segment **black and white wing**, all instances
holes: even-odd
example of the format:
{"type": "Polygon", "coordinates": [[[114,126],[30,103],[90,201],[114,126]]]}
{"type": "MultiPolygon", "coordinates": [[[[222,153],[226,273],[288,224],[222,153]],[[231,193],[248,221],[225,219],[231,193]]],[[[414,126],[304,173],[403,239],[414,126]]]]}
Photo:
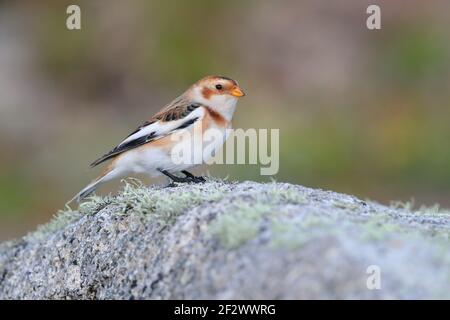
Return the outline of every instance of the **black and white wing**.
{"type": "Polygon", "coordinates": [[[113,158],[122,153],[163,137],[174,132],[174,131],[186,128],[192,125],[197,121],[202,119],[205,113],[205,108],[199,104],[193,103],[188,103],[178,99],[177,103],[165,108],[155,115],[153,118],[146,122],[138,128],[127,137],[118,145],[109,152],[104,155],[93,162],[90,166],[93,167],[110,159],[113,158]]]}

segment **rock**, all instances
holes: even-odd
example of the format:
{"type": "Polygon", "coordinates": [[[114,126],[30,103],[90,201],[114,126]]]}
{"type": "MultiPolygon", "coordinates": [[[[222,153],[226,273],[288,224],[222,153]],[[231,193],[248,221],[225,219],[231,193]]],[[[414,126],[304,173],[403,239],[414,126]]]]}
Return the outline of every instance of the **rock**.
{"type": "Polygon", "coordinates": [[[261,184],[253,182],[229,183],[218,181],[165,188],[156,186],[146,187],[132,181],[115,197],[93,197],[75,210],[62,211],[48,224],[20,239],[0,245],[0,299],[307,299],[400,298],[405,299],[450,298],[450,253],[449,246],[450,214],[430,209],[413,212],[405,208],[388,207],[341,194],[282,183],[261,184]]]}

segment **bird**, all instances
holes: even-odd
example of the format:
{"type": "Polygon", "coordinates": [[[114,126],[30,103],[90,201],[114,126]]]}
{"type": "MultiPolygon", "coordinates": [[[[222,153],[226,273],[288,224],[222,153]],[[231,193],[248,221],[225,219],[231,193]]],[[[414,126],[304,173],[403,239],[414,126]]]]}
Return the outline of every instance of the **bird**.
{"type": "MultiPolygon", "coordinates": [[[[188,170],[205,162],[209,157],[201,158],[200,163],[193,161],[178,162],[174,160],[174,150],[176,146],[185,145],[194,145],[199,143],[198,136],[203,134],[208,130],[214,129],[221,137],[208,146],[212,155],[222,147],[227,138],[232,125],[231,123],[239,98],[246,96],[236,80],[222,76],[206,76],[191,85],[187,90],[164,107],[132,132],[113,149],[91,163],[91,168],[110,160],[110,162],[101,174],[78,193],[70,202],[74,200],[81,201],[90,195],[102,184],[111,180],[131,174],[145,174],[151,177],[167,176],[172,183],[200,183],[205,181],[204,177],[192,175],[188,170]]],[[[201,145],[200,151],[204,151],[205,147],[201,145]]]]}

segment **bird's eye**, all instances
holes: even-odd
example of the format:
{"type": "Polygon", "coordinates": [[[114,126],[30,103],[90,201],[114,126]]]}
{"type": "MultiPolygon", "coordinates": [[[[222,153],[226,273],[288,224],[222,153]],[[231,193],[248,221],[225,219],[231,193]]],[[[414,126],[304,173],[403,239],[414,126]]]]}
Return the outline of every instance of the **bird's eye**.
{"type": "Polygon", "coordinates": [[[223,86],[219,84],[218,84],[215,86],[217,90],[222,90],[223,86]]]}

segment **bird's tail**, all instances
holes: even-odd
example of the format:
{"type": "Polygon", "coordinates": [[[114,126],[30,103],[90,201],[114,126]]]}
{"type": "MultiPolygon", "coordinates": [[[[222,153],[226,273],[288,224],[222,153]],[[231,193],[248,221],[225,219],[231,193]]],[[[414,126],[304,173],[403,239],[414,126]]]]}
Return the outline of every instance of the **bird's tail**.
{"type": "Polygon", "coordinates": [[[101,175],[94,180],[84,188],[67,203],[72,203],[75,199],[78,203],[84,199],[95,191],[101,184],[110,180],[117,176],[116,171],[116,170],[108,168],[107,169],[102,175],[101,175]]]}

